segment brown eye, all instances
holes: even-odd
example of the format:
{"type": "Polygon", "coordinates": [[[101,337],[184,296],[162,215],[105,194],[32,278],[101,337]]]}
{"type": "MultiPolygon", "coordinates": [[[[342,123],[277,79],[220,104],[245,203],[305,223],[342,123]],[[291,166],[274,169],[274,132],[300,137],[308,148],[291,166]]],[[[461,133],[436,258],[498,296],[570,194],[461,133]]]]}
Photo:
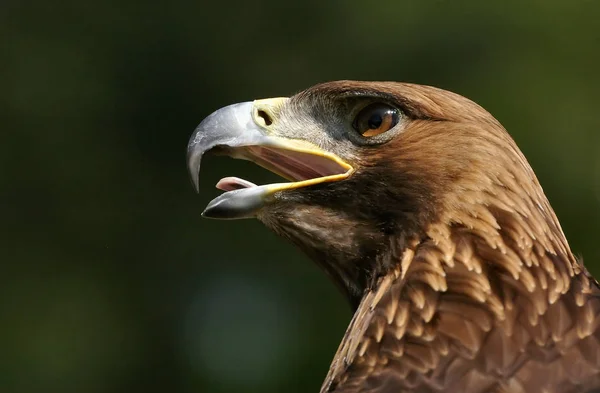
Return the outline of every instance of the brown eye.
{"type": "Polygon", "coordinates": [[[391,106],[381,103],[376,103],[369,105],[360,111],[353,122],[354,129],[362,135],[366,137],[370,137],[378,135],[387,131],[394,127],[398,123],[400,115],[399,110],[391,106]]]}

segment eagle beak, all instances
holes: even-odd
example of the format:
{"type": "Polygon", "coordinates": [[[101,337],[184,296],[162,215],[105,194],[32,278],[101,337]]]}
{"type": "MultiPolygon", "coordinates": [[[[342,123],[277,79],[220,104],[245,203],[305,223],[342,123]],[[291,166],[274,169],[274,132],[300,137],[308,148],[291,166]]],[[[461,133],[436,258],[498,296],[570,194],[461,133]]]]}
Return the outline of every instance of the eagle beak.
{"type": "Polygon", "coordinates": [[[262,207],[271,200],[275,192],[346,179],[353,171],[353,167],[334,154],[323,150],[309,142],[303,140],[286,138],[277,127],[280,113],[289,98],[276,98],[230,105],[214,112],[202,121],[191,136],[187,150],[188,167],[194,187],[199,191],[199,174],[202,157],[208,152],[227,155],[239,159],[249,160],[291,181],[287,183],[278,183],[259,186],[245,180],[234,178],[224,178],[217,184],[217,188],[227,191],[210,202],[203,213],[204,217],[223,219],[234,219],[255,217],[262,207]]]}

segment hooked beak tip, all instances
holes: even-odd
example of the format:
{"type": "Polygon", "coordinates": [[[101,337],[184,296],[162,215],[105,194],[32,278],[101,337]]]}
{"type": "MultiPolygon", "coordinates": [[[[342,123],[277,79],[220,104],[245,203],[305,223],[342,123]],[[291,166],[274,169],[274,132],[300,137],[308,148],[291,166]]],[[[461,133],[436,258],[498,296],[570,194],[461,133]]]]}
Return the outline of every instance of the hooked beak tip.
{"type": "Polygon", "coordinates": [[[199,179],[200,165],[203,155],[215,147],[221,145],[243,146],[260,143],[260,138],[263,136],[252,118],[253,108],[253,102],[243,102],[245,103],[234,104],[220,109],[214,112],[206,118],[197,126],[188,142],[187,153],[187,165],[192,184],[198,193],[199,190],[199,179]]]}
{"type": "Polygon", "coordinates": [[[201,158],[201,154],[199,154],[192,149],[188,150],[187,164],[190,177],[195,190],[199,194],[199,175],[201,158]]]}
{"type": "Polygon", "coordinates": [[[197,176],[192,177],[192,183],[194,188],[197,194],[198,193],[200,192],[199,187],[199,182],[198,178],[199,176],[195,175],[197,176]]]}

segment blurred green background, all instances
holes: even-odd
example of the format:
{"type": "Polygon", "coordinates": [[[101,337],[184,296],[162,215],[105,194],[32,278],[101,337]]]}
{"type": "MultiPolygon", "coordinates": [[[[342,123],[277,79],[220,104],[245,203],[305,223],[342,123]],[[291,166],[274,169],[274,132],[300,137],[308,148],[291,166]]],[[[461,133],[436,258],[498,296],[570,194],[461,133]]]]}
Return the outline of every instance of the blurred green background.
{"type": "Polygon", "coordinates": [[[200,211],[218,192],[213,186],[221,176],[235,175],[263,184],[276,178],[253,164],[217,157],[204,164],[201,196],[194,194],[184,165],[187,140],[198,123],[212,111],[229,103],[291,94],[318,82],[341,79],[410,81],[449,89],[475,100],[497,117],[513,135],[536,171],[564,227],[572,247],[594,273],[600,274],[600,29],[600,2],[591,0],[497,1],[309,1],[138,2],[125,0],[52,2],[4,0],[0,3],[0,175],[0,215],[3,229],[0,247],[0,392],[317,392],[351,315],[343,298],[316,267],[292,247],[254,221],[221,222],[200,219],[200,211]]]}

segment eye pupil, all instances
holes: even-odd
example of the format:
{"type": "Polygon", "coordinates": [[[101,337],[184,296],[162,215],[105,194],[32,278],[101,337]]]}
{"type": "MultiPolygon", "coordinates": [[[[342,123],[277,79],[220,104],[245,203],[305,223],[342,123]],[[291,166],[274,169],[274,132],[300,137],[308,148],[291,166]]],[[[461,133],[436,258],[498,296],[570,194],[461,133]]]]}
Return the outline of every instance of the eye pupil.
{"type": "Polygon", "coordinates": [[[383,120],[380,114],[375,114],[369,118],[368,125],[370,129],[376,129],[380,127],[383,121],[383,120]]]}
{"type": "Polygon", "coordinates": [[[353,128],[363,136],[370,137],[381,134],[391,129],[398,124],[400,118],[400,114],[398,109],[383,103],[374,103],[364,108],[359,112],[353,123],[353,128]]]}

